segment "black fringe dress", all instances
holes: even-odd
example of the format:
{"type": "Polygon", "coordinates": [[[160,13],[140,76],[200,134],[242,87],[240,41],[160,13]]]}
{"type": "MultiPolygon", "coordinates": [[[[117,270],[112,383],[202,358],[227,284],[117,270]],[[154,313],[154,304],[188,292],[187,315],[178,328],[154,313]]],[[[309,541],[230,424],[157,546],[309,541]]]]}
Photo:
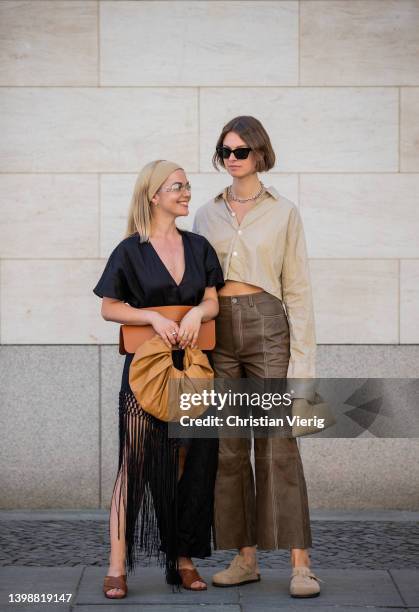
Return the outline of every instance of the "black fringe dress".
{"type": "MultiPolygon", "coordinates": [[[[119,512],[121,501],[124,506],[126,558],[127,575],[134,573],[141,553],[150,556],[155,555],[166,570],[166,579],[169,584],[180,584],[180,579],[177,570],[177,556],[204,558],[211,555],[211,534],[213,523],[213,495],[217,466],[218,440],[193,438],[188,440],[169,438],[167,424],[146,413],[137,402],[130,388],[128,380],[129,368],[133,355],[128,353],[125,360],[119,397],[119,453],[118,472],[111,501],[116,505],[118,520],[118,538],[120,534],[119,512]],[[179,480],[179,446],[186,446],[186,458],[182,475],[179,480]]],[[[97,296],[118,299],[137,308],[170,305],[198,305],[202,299],[206,286],[220,288],[224,283],[222,271],[215,251],[204,237],[187,231],[179,230],[182,236],[185,259],[185,273],[179,285],[175,282],[150,242],[141,243],[137,233],[123,240],[112,252],[100,280],[93,290],[97,296]]],[[[172,352],[175,367],[182,369],[183,351],[172,352]]]]}

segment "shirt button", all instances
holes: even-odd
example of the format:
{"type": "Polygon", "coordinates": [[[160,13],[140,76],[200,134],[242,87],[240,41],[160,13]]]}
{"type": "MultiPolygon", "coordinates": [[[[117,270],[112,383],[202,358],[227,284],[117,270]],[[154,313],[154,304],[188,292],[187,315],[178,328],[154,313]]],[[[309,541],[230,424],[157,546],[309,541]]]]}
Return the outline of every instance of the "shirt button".
{"type": "Polygon", "coordinates": [[[232,303],[236,304],[238,302],[237,298],[233,297],[232,299],[232,303]]]}
{"type": "Polygon", "coordinates": [[[242,230],[238,230],[238,234],[241,235],[242,235],[242,230]]]}
{"type": "Polygon", "coordinates": [[[233,251],[232,255],[233,253],[233,256],[237,256],[238,252],[237,254],[237,251],[233,251]]]}
{"type": "Polygon", "coordinates": [[[233,212],[232,211],[231,216],[235,217],[237,215],[235,214],[237,213],[233,212]]]}

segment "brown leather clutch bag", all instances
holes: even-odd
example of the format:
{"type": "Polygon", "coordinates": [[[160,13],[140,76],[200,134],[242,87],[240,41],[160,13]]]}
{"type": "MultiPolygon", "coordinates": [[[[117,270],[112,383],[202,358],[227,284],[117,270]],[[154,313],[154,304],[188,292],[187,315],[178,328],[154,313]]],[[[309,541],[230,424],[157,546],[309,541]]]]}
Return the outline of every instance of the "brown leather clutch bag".
{"type": "MultiPolygon", "coordinates": [[[[151,325],[124,325],[120,326],[119,347],[119,354],[124,355],[127,353],[135,353],[138,347],[146,341],[152,338],[156,333],[154,329],[151,325]]],[[[215,346],[215,320],[210,320],[202,323],[200,329],[198,337],[198,348],[202,350],[212,350],[215,346]]],[[[179,324],[182,319],[192,306],[175,305],[175,306],[147,307],[140,310],[150,310],[158,312],[163,316],[179,324]]]]}

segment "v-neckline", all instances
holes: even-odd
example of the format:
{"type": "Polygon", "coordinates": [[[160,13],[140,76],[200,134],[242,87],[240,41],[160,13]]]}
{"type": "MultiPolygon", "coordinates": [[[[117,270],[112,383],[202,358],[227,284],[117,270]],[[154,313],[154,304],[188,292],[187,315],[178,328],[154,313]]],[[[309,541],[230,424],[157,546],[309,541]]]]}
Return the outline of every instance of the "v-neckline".
{"type": "Polygon", "coordinates": [[[184,272],[181,279],[178,284],[175,279],[170,272],[153,245],[149,239],[148,242],[162,267],[166,272],[168,276],[172,281],[174,285],[178,288],[181,286],[184,281],[186,273],[187,267],[186,244],[184,237],[184,233],[178,229],[179,234],[180,233],[182,241],[184,257],[184,272]]]}

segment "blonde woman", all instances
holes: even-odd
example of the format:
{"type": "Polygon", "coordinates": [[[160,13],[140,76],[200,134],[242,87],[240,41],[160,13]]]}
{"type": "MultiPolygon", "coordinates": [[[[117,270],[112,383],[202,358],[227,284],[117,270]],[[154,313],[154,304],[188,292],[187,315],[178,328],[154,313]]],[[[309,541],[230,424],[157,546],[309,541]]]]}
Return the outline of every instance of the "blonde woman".
{"type": "MultiPolygon", "coordinates": [[[[203,590],[208,587],[194,567],[191,557],[203,558],[210,555],[213,493],[217,465],[218,439],[193,439],[180,441],[168,438],[167,424],[144,412],[137,402],[129,386],[128,375],[133,354],[128,354],[125,359],[119,401],[119,467],[112,497],[109,522],[111,546],[110,563],[103,589],[107,598],[124,598],[127,593],[126,577],[136,566],[139,552],[163,554],[168,584],[181,584],[189,590],[203,590]]],[[[127,236],[112,252],[94,293],[102,299],[102,315],[105,320],[123,324],[150,325],[169,347],[178,343],[180,348],[172,352],[174,365],[181,370],[185,346],[195,346],[201,322],[214,318],[218,312],[217,290],[223,286],[223,275],[215,252],[206,239],[190,232],[178,230],[175,223],[176,218],[187,215],[191,188],[183,169],[175,163],[159,159],[142,168],[135,185],[128,221],[127,236]],[[140,310],[146,306],[193,305],[179,325],[156,312],[140,310]]]]}
{"type": "MultiPolygon", "coordinates": [[[[304,234],[300,216],[295,205],[271,187],[265,187],[258,177],[258,172],[266,172],[274,166],[275,156],[268,134],[260,122],[252,116],[239,116],[228,122],[223,128],[217,142],[213,160],[215,168],[224,167],[232,180],[231,184],[198,210],[195,219],[194,230],[208,239],[215,249],[223,269],[225,285],[219,292],[220,309],[216,328],[217,344],[213,354],[215,374],[223,378],[313,378],[316,346],[310,279],[304,234]]],[[[290,584],[290,594],[295,597],[314,597],[320,592],[318,580],[310,568],[308,549],[312,545],[306,485],[299,450],[294,437],[255,438],[255,465],[256,493],[250,458],[250,444],[248,439],[220,439],[219,464],[215,493],[215,534],[218,548],[228,549],[237,548],[239,553],[227,569],[215,574],[212,584],[224,587],[260,581],[260,577],[255,548],[290,550],[293,569],[290,584]]],[[[301,395],[295,395],[301,401],[305,401],[301,395]]]]}

